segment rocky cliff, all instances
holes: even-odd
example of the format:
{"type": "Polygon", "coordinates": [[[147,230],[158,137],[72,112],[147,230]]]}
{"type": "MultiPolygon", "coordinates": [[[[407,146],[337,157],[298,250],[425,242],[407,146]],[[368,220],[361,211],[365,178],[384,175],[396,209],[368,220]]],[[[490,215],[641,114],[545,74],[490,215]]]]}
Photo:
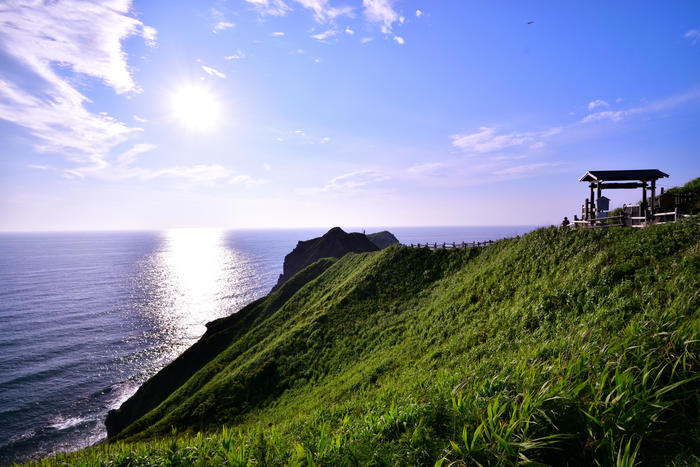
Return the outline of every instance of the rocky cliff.
{"type": "Polygon", "coordinates": [[[396,244],[400,243],[398,239],[389,231],[382,231],[376,233],[368,234],[366,235],[369,240],[376,246],[380,249],[383,249],[396,244]]]}
{"type": "Polygon", "coordinates": [[[272,291],[276,290],[284,283],[298,272],[318,260],[327,257],[339,258],[350,252],[357,253],[376,251],[380,249],[363,233],[347,233],[338,227],[334,227],[321,237],[305,241],[299,241],[296,247],[284,258],[283,271],[272,291]]]}

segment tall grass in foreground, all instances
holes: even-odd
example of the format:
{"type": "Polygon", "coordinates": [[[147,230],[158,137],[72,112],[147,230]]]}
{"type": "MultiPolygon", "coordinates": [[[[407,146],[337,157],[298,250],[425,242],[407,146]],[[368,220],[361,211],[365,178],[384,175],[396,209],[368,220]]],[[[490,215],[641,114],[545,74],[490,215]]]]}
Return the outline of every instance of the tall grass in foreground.
{"type": "Polygon", "coordinates": [[[696,465],[700,463],[700,312],[700,224],[696,218],[686,222],[643,229],[567,232],[549,228],[477,251],[427,251],[393,248],[378,253],[345,257],[300,291],[275,314],[249,332],[262,336],[248,352],[211,361],[212,379],[199,376],[149,416],[153,422],[131,438],[41,460],[38,464],[129,465],[498,465],[528,464],[579,465],[696,465]],[[265,374],[266,397],[244,398],[245,410],[229,402],[234,395],[252,390],[239,375],[241,365],[266,364],[276,361],[275,372],[265,374]],[[191,407],[207,408],[207,418],[191,421],[191,407]]]}

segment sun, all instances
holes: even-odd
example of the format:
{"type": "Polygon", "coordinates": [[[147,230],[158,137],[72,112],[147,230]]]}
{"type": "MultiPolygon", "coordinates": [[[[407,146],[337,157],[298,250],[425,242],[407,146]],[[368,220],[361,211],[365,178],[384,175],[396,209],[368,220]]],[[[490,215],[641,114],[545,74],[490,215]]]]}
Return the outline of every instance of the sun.
{"type": "Polygon", "coordinates": [[[219,104],[216,98],[210,91],[203,87],[195,85],[184,85],[173,93],[171,100],[173,114],[175,118],[179,123],[188,128],[194,130],[205,130],[212,129],[218,122],[220,114],[219,109],[219,104]]]}

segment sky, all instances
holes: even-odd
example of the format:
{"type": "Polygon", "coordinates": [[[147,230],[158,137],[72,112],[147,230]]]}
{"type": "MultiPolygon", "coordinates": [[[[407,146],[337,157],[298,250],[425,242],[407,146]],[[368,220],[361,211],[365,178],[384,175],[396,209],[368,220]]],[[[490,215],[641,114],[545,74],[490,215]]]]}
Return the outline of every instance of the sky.
{"type": "MultiPolygon", "coordinates": [[[[0,3],[0,231],[163,229],[182,227],[273,228],[351,226],[549,225],[578,213],[589,189],[577,180],[588,170],[657,168],[671,175],[659,184],[669,188],[700,176],[700,2],[579,2],[407,0],[282,0],[150,1],[7,0],[0,3]]],[[[623,190],[608,193],[613,206],[636,201],[642,194],[623,190]]]]}

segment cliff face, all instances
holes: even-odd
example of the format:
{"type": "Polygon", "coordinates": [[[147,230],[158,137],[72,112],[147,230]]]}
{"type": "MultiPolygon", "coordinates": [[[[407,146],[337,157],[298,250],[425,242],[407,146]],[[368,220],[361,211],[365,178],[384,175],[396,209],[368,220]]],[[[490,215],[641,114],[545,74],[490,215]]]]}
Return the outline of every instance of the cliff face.
{"type": "Polygon", "coordinates": [[[299,242],[292,252],[287,255],[284,260],[283,271],[272,291],[276,290],[299,271],[320,259],[328,257],[339,258],[350,252],[357,253],[377,251],[381,248],[376,245],[365,235],[361,233],[347,233],[338,227],[334,227],[321,237],[299,242]]]}
{"type": "Polygon", "coordinates": [[[382,231],[376,233],[368,234],[366,235],[369,240],[376,246],[380,249],[383,249],[396,244],[400,243],[398,239],[389,231],[382,231]]]}

